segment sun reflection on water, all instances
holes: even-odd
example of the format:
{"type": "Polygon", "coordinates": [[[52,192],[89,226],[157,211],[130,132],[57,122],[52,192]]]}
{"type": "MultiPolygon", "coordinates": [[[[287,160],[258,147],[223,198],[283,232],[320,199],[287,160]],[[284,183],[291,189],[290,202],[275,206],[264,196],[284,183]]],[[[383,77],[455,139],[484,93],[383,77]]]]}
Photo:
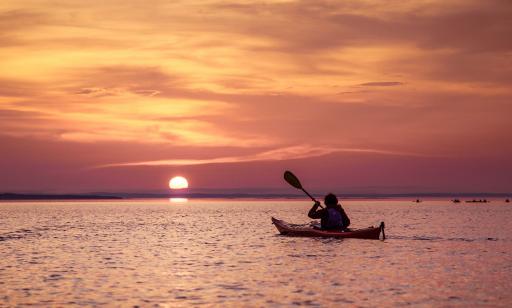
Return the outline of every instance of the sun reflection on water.
{"type": "Polygon", "coordinates": [[[172,203],[186,203],[188,202],[188,198],[182,198],[179,197],[175,198],[169,198],[169,202],[172,203]]]}

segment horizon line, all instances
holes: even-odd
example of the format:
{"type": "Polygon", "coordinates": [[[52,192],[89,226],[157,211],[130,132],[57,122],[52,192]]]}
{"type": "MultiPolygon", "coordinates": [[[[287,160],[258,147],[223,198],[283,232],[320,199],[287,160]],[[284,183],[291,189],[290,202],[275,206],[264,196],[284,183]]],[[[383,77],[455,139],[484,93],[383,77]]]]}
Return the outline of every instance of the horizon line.
{"type": "MultiPolygon", "coordinates": [[[[173,193],[146,193],[142,192],[130,193],[124,193],[120,192],[114,193],[110,192],[84,193],[19,193],[5,192],[0,194],[0,200],[8,201],[9,200],[36,200],[39,198],[48,200],[71,199],[75,198],[80,199],[149,199],[172,198],[220,199],[224,198],[229,199],[259,198],[266,199],[309,199],[302,194],[270,193],[173,193]]],[[[508,198],[512,197],[512,193],[500,192],[468,192],[464,193],[460,192],[449,193],[443,192],[431,192],[427,193],[346,193],[336,195],[341,199],[379,199],[402,198],[478,198],[508,198]]],[[[321,199],[324,195],[313,194],[313,196],[321,199]]]]}

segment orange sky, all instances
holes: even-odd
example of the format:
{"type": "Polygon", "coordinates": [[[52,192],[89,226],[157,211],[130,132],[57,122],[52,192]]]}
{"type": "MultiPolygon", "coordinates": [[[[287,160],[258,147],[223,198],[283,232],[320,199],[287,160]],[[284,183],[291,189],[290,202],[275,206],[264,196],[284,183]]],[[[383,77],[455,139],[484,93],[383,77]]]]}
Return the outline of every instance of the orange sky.
{"type": "Polygon", "coordinates": [[[0,7],[0,191],[45,191],[58,192],[166,190],[168,179],[178,173],[188,177],[192,187],[257,189],[262,188],[287,189],[280,176],[283,170],[291,167],[320,191],[327,189],[338,192],[367,191],[512,191],[512,121],[512,1],[286,1],[43,1],[1,1],[0,7]]]}

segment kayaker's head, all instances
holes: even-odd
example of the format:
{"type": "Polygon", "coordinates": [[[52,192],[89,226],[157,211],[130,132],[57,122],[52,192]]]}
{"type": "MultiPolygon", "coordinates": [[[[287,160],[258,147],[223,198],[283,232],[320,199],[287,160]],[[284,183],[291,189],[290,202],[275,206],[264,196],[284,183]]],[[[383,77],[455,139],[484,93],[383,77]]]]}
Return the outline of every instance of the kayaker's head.
{"type": "Polygon", "coordinates": [[[338,204],[338,200],[336,196],[334,194],[330,193],[326,195],[324,199],[324,202],[327,207],[333,207],[337,205],[338,204]]]}

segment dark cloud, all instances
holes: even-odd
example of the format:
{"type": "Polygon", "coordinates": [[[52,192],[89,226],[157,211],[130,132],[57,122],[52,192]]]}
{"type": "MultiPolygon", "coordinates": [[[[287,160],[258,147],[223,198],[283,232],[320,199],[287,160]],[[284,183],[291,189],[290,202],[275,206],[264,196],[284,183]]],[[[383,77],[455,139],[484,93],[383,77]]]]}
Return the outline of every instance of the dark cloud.
{"type": "Polygon", "coordinates": [[[509,85],[512,81],[512,60],[505,54],[471,53],[457,52],[440,55],[433,55],[427,59],[424,59],[424,69],[422,73],[423,76],[430,79],[449,80],[456,82],[480,82],[484,87],[492,84],[497,85],[509,85]]]}
{"type": "MultiPolygon", "coordinates": [[[[261,3],[241,4],[232,2],[213,5],[211,10],[224,17],[222,21],[213,16],[206,16],[204,25],[212,25],[207,31],[222,33],[233,33],[243,36],[263,37],[269,41],[268,45],[255,47],[254,51],[265,53],[281,52],[289,56],[289,61],[295,61],[305,74],[334,75],[344,75],[351,74],[350,68],[354,65],[350,58],[345,58],[343,64],[331,58],[330,72],[325,71],[325,66],[320,70],[318,64],[326,61],[323,54],[332,50],[356,48],[396,48],[397,55],[387,55],[381,64],[390,72],[405,72],[412,68],[411,74],[420,78],[454,81],[489,82],[508,83],[512,77],[512,65],[507,55],[512,49],[512,17],[512,2],[501,0],[486,1],[442,2],[437,3],[419,4],[408,9],[397,9],[387,3],[382,4],[358,2],[320,1],[298,1],[282,3],[261,3]],[[401,46],[409,52],[400,53],[401,46]]],[[[397,2],[393,4],[400,8],[403,3],[397,2]]]]}
{"type": "Polygon", "coordinates": [[[379,45],[384,44],[406,44],[428,49],[454,48],[474,52],[488,52],[511,51],[512,41],[505,38],[512,37],[512,1],[492,0],[483,2],[468,1],[461,5],[454,3],[450,6],[443,3],[432,3],[416,10],[395,10],[386,3],[374,5],[327,1],[301,1],[271,4],[267,3],[241,4],[236,3],[215,5],[214,10],[234,12],[238,15],[227,16],[228,20],[224,25],[230,25],[236,21],[239,26],[222,31],[240,31],[246,34],[274,38],[277,45],[287,51],[296,53],[316,51],[332,48],[379,45]]]}

